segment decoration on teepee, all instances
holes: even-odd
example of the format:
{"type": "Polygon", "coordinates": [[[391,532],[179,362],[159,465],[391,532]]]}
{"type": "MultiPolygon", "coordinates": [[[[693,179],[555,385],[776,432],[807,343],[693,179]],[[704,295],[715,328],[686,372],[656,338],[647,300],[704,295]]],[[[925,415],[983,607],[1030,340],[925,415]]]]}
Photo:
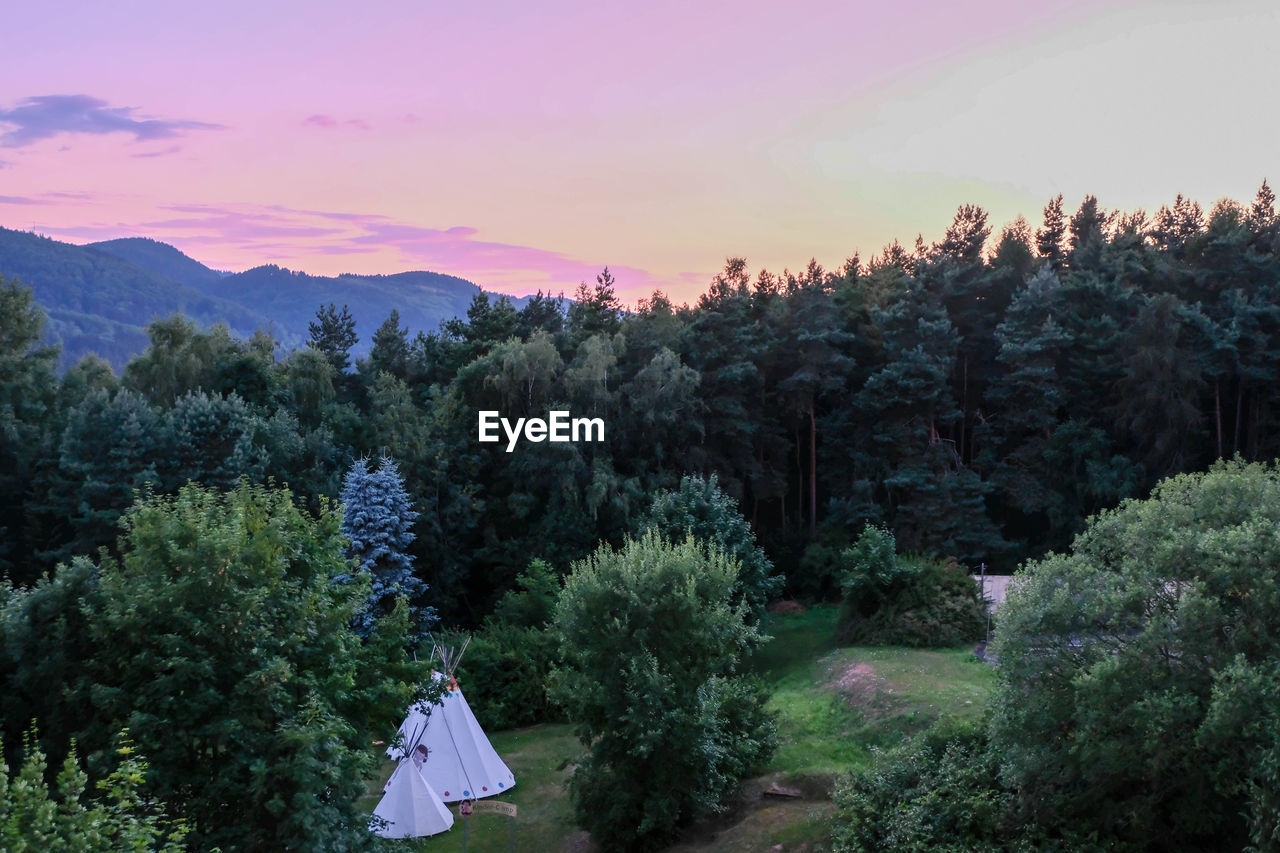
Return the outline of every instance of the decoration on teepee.
{"type": "MultiPolygon", "coordinates": [[[[497,795],[515,786],[515,777],[493,748],[470,708],[456,680],[455,671],[469,643],[469,637],[460,648],[434,646],[432,656],[440,659],[444,672],[433,671],[432,678],[449,686],[437,704],[425,707],[418,705],[411,707],[399,731],[405,744],[409,744],[408,734],[420,728],[424,732],[418,742],[428,748],[429,760],[422,766],[421,773],[433,789],[440,793],[445,803],[497,795]]],[[[400,758],[406,751],[393,747],[386,750],[389,757],[400,758]]]]}

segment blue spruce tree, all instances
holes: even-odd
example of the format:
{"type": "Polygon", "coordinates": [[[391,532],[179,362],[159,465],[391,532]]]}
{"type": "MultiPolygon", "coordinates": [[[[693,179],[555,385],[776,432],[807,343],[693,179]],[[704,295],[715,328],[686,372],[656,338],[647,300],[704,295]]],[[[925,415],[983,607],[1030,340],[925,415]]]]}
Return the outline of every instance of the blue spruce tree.
{"type": "MultiPolygon", "coordinates": [[[[355,560],[359,571],[370,574],[372,581],[367,607],[357,616],[354,627],[361,636],[368,636],[376,619],[390,612],[399,596],[406,597],[414,609],[413,624],[422,632],[437,618],[434,609],[420,604],[428,585],[413,575],[413,557],[406,552],[407,545],[416,538],[410,529],[416,516],[394,461],[384,456],[380,459],[376,470],[371,470],[367,459],[357,459],[344,478],[340,499],[345,508],[341,530],[350,541],[347,555],[355,560]]],[[[343,583],[352,578],[342,574],[334,580],[343,583]]]]}

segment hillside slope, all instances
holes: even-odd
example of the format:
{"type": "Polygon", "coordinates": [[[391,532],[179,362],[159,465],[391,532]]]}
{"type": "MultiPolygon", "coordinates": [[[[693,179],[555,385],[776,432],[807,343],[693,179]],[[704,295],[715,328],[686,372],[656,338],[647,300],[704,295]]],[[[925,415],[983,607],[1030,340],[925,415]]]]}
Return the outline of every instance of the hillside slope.
{"type": "MultiPolygon", "coordinates": [[[[125,238],[79,246],[20,231],[0,228],[0,275],[29,286],[49,317],[45,342],[61,345],[63,367],[90,353],[97,353],[118,368],[147,346],[146,326],[154,320],[181,312],[202,327],[225,322],[236,336],[248,337],[257,329],[268,329],[285,348],[300,346],[308,338],[308,326],[322,305],[350,306],[360,340],[352,351],[357,358],[367,353],[373,333],[395,308],[410,334],[435,331],[443,320],[464,315],[479,287],[463,278],[427,271],[412,271],[389,275],[315,276],[267,264],[234,275],[215,271],[167,244],[147,238],[125,238]]],[[[518,308],[528,299],[512,300],[518,308]]]]}
{"type": "Polygon", "coordinates": [[[221,298],[106,251],[64,243],[30,233],[0,228],[0,275],[29,287],[49,318],[45,341],[62,345],[62,365],[73,363],[88,352],[97,353],[118,367],[146,346],[145,326],[154,320],[181,312],[204,327],[223,321],[238,335],[246,336],[269,323],[268,317],[242,305],[221,298]]]}

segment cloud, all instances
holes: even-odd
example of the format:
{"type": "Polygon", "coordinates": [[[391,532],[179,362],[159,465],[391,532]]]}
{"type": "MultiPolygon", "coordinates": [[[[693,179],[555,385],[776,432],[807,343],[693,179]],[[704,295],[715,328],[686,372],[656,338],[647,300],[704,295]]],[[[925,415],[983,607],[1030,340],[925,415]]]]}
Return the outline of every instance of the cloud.
{"type": "Polygon", "coordinates": [[[138,227],[164,234],[193,231],[195,235],[182,237],[189,242],[205,242],[213,244],[261,244],[263,240],[280,238],[318,240],[331,238],[343,234],[343,229],[326,224],[301,221],[297,218],[246,206],[188,205],[172,205],[167,210],[190,215],[144,222],[138,227]]]}
{"type": "Polygon", "coordinates": [[[138,141],[148,141],[180,137],[190,131],[223,129],[223,125],[193,120],[173,120],[135,117],[136,107],[110,107],[106,101],[86,95],[47,95],[24,98],[16,107],[0,110],[0,125],[10,125],[11,129],[0,135],[0,147],[19,148],[65,133],[81,133],[98,135],[114,133],[129,133],[138,141]]]}
{"type": "Polygon", "coordinates": [[[173,145],[164,149],[155,151],[136,153],[130,156],[134,158],[151,158],[163,156],[180,152],[183,149],[178,145],[173,145]]]}
{"type": "Polygon", "coordinates": [[[38,200],[26,197],[16,196],[0,195],[0,204],[11,205],[33,205],[43,203],[38,200]]]}
{"type": "Polygon", "coordinates": [[[370,125],[362,119],[354,119],[340,120],[330,115],[324,114],[313,114],[301,122],[303,126],[315,127],[325,129],[333,129],[342,126],[353,127],[363,130],[370,130],[370,125]]]}

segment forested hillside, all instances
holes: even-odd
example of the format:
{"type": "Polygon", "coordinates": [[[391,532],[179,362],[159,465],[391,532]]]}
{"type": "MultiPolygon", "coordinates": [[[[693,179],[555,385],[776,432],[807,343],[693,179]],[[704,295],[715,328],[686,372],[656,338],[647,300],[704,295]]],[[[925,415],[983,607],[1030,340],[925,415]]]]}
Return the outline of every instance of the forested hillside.
{"type": "Polygon", "coordinates": [[[0,274],[20,281],[31,288],[48,315],[47,341],[61,346],[63,367],[92,352],[119,367],[147,346],[145,327],[151,320],[181,313],[205,327],[220,321],[244,337],[270,322],[265,315],[208,294],[195,285],[104,249],[75,246],[25,232],[0,229],[0,274]]]}
{"type": "Polygon", "coordinates": [[[304,344],[316,304],[348,304],[365,337],[352,347],[361,356],[368,351],[368,335],[394,308],[410,330],[434,330],[441,322],[464,314],[478,286],[458,277],[418,270],[389,276],[371,275],[313,276],[268,264],[239,273],[216,272],[165,243],[143,238],[125,238],[78,246],[27,233],[0,228],[0,274],[30,286],[49,317],[44,341],[61,347],[60,365],[65,368],[89,353],[101,356],[118,369],[147,347],[147,323],[181,313],[205,330],[220,322],[241,337],[250,337],[258,328],[268,332],[287,350],[304,344]]]}

